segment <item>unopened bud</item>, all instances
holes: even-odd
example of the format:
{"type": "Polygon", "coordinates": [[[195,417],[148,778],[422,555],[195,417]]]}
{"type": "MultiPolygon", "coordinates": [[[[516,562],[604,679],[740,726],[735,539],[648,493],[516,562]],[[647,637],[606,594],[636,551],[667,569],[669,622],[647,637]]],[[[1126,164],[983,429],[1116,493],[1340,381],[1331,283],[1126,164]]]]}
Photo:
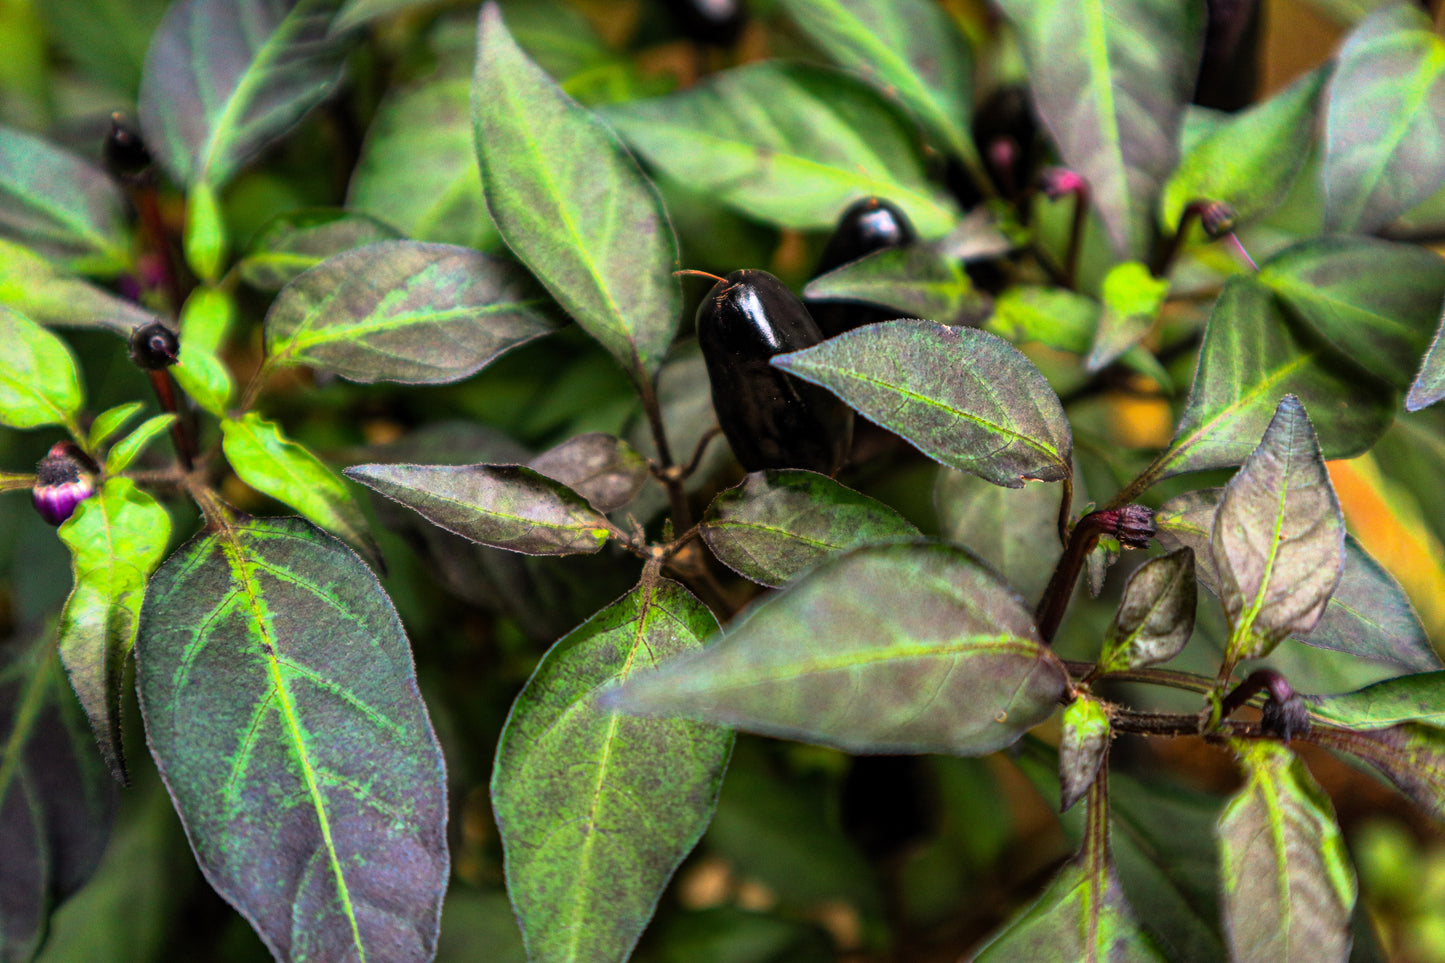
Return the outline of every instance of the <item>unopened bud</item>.
{"type": "Polygon", "coordinates": [[[37,466],[36,483],[32,491],[33,503],[43,519],[50,524],[58,526],[68,519],[79,504],[94,493],[94,465],[74,443],[62,441],[55,444],[37,466]]]}
{"type": "Polygon", "coordinates": [[[1210,202],[1200,207],[1199,216],[1201,227],[1210,238],[1216,239],[1232,231],[1236,225],[1237,215],[1235,209],[1229,204],[1222,202],[1210,202]]]}
{"type": "Polygon", "coordinates": [[[1049,167],[1040,174],[1040,183],[1043,193],[1051,200],[1056,200],[1071,194],[1083,194],[1086,190],[1086,183],[1083,177],[1076,172],[1063,167],[1049,167]]]}
{"type": "Polygon", "coordinates": [[[120,114],[113,114],[111,130],[104,141],[103,156],[107,169],[115,176],[122,179],[132,179],[144,175],[151,166],[152,158],[138,131],[124,123],[120,114]]]}
{"type": "Polygon", "coordinates": [[[138,367],[148,370],[158,370],[177,364],[180,347],[178,335],[162,322],[154,321],[147,324],[137,326],[132,332],[129,341],[129,350],[131,359],[138,367]]]}
{"type": "Polygon", "coordinates": [[[1130,504],[1107,512],[1100,513],[1104,518],[1107,533],[1113,535],[1122,545],[1132,548],[1148,548],[1156,533],[1153,510],[1143,505],[1130,504]]]}

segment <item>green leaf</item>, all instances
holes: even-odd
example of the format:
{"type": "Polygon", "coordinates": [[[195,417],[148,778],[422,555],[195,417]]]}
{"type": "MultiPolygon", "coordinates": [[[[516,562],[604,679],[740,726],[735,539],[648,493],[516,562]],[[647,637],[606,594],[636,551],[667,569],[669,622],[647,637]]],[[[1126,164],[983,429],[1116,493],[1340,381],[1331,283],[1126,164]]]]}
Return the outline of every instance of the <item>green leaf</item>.
{"type": "Polygon", "coordinates": [[[249,159],[282,134],[331,92],[338,82],[348,43],[327,35],[328,25],[341,0],[182,0],[169,7],[149,47],[139,93],[139,114],[149,148],[175,180],[189,187],[205,183],[213,191],[223,186],[249,159]]]}
{"type": "Polygon", "coordinates": [[[974,473],[998,485],[1017,488],[1029,480],[1056,481],[1071,475],[1072,436],[1060,402],[1045,378],[1027,358],[1002,339],[976,329],[953,327],[922,320],[901,320],[866,326],[802,351],[776,356],[773,365],[828,389],[864,415],[909,440],[924,453],[950,467],[974,473]]]}
{"type": "Polygon", "coordinates": [[[781,586],[824,559],[856,547],[888,541],[920,539],[920,531],[891,508],[816,473],[798,470],[752,472],[737,486],[719,494],[709,506],[699,527],[702,537],[717,558],[744,577],[767,586],[781,586]]]}
{"type": "Polygon", "coordinates": [[[1340,580],[1344,566],[1344,521],[1308,416],[1298,399],[1290,394],[1284,398],[1258,446],[1225,489],[1211,535],[1212,554],[1220,582],[1220,594],[1230,625],[1229,660],[1262,657],[1288,636],[1313,630],[1340,580]]]}
{"type": "Polygon", "coordinates": [[[470,82],[467,77],[445,76],[391,91],[377,109],[348,189],[347,208],[372,214],[415,239],[484,248],[495,245],[498,236],[488,214],[470,113],[470,82]]]}
{"type": "Polygon", "coordinates": [[[1107,632],[1098,664],[1100,672],[1124,671],[1169,661],[1182,651],[1193,632],[1197,594],[1194,550],[1183,546],[1167,555],[1149,560],[1132,573],[1125,585],[1123,598],[1107,632]]]}
{"type": "Polygon", "coordinates": [[[1232,960],[1242,963],[1321,963],[1348,960],[1351,941],[1350,919],[1356,897],[1356,881],[1330,801],[1295,754],[1278,743],[1262,740],[1233,743],[1246,773],[1246,784],[1229,802],[1219,822],[1218,836],[1222,858],[1223,916],[1232,960]]]}
{"type": "Polygon", "coordinates": [[[1108,711],[1102,703],[1086,694],[1077,698],[1064,709],[1062,716],[1062,732],[1059,751],[1061,800],[1060,811],[1068,811],[1083,796],[1101,773],[1112,737],[1108,711]]]}
{"type": "Polygon", "coordinates": [[[482,7],[472,98],[473,126],[491,215],[508,246],[585,331],[604,344],[640,386],[654,376],[674,336],[681,310],[680,289],[671,273],[677,265],[677,244],[658,193],[610,130],[592,114],[569,99],[544,72],[519,49],[506,28],[495,2],[482,7]]]}
{"type": "Polygon", "coordinates": [[[92,79],[101,81],[108,91],[133,93],[138,86],[147,45],[165,10],[165,0],[48,0],[35,8],[47,25],[50,38],[92,79]]]}
{"type": "Polygon", "coordinates": [[[214,283],[219,276],[229,253],[229,238],[216,188],[204,179],[193,185],[187,194],[186,213],[183,235],[183,246],[187,263],[197,276],[204,281],[214,283]]]}
{"type": "Polygon", "coordinates": [[[301,275],[285,287],[267,314],[265,328],[269,364],[307,364],[359,382],[392,381],[409,384],[446,383],[468,377],[509,349],[555,329],[541,309],[547,302],[525,273],[513,263],[462,247],[407,241],[383,241],[338,254],[301,275]]]}
{"type": "Polygon", "coordinates": [[[531,555],[561,555],[597,552],[610,536],[610,524],[580,494],[530,468],[512,465],[372,465],[353,466],[344,474],[424,516],[439,527],[479,543],[531,555]]]}
{"type": "Polygon", "coordinates": [[[1445,43],[1433,35],[1429,17],[1405,4],[1391,4],[1372,13],[1349,36],[1340,51],[1328,92],[1322,177],[1326,206],[1326,229],[1335,232],[1373,232],[1434,194],[1445,180],[1445,153],[1441,146],[1441,126],[1445,113],[1445,43]]]}
{"type": "Polygon", "coordinates": [[[218,287],[202,286],[193,291],[182,308],[179,336],[181,346],[179,363],[170,369],[182,389],[208,411],[224,418],[236,385],[230,371],[218,355],[235,315],[235,305],[230,295],[218,287]]]}
{"type": "Polygon", "coordinates": [[[1104,277],[1101,296],[1103,305],[1090,352],[1086,360],[1086,367],[1091,371],[1101,370],[1139,342],[1155,323],[1167,297],[1170,283],[1165,279],[1154,277],[1142,262],[1128,261],[1114,266],[1104,277]]]}
{"type": "Polygon", "coordinates": [[[19,242],[60,267],[106,274],[116,274],[131,262],[123,196],[106,172],[40,139],[11,128],[0,126],[0,238],[19,242]]]}
{"type": "Polygon", "coordinates": [[[1445,727],[1445,671],[1436,670],[1388,679],[1349,693],[1334,695],[1307,695],[1303,697],[1309,705],[1311,714],[1330,723],[1353,729],[1377,729],[1408,722],[1420,722],[1445,727]]]}
{"type": "Polygon", "coordinates": [[[969,548],[1026,598],[1037,599],[1050,578],[1053,563],[1062,552],[1058,528],[1060,490],[1050,485],[1032,482],[1019,489],[1002,488],[972,474],[940,469],[934,490],[934,503],[939,519],[940,537],[969,548]]]}
{"type": "Polygon", "coordinates": [[[105,328],[127,338],[136,325],[149,323],[156,319],[153,314],[134,302],[118,297],[91,283],[69,275],[36,252],[0,237],[0,306],[8,307],[43,324],[52,326],[105,328]]]}
{"type": "Polygon", "coordinates": [[[145,406],[140,402],[130,402],[116,406],[98,414],[93,421],[87,434],[86,447],[88,451],[98,451],[130,420],[145,406]]]}
{"type": "Polygon", "coordinates": [[[987,322],[988,330],[1016,344],[1036,341],[1054,349],[1082,355],[1089,351],[1101,308],[1094,299],[1061,288],[1013,285],[1000,294],[995,301],[993,317],[987,322]]]}
{"type": "Polygon", "coordinates": [[[1083,176],[1118,256],[1137,259],[1148,255],[1155,199],[1176,163],[1182,114],[1192,92],[1203,42],[1204,4],[1193,0],[1000,0],[1000,7],[1018,27],[1035,106],[1067,165],[1083,176]]]}
{"type": "Polygon", "coordinates": [[[609,512],[621,509],[633,501],[651,474],[647,460],[625,441],[604,433],[596,432],[577,436],[552,448],[531,460],[529,468],[566,486],[584,497],[598,512],[609,512]]]}
{"type": "Polygon", "coordinates": [[[1318,96],[1329,76],[1330,66],[1323,66],[1297,79],[1291,86],[1246,110],[1226,117],[1189,147],[1164,186],[1160,207],[1160,225],[1167,231],[1176,231],[1186,205],[1198,200],[1226,202],[1235,210],[1236,223],[1243,224],[1266,215],[1282,202],[1302,169],[1314,137],[1318,96]]]}
{"type": "Polygon", "coordinates": [[[422,963],[434,954],[442,893],[448,877],[445,781],[442,756],[419,692],[404,630],[389,599],[370,571],[343,545],[297,517],[231,522],[191,540],[161,566],[147,592],[136,650],[138,692],[149,744],[207,881],[250,922],[277,960],[382,959],[422,963]]]}
{"type": "Polygon", "coordinates": [[[598,695],[608,687],[648,673],[674,656],[699,649],[718,626],[708,609],[675,582],[645,575],[643,583],[558,642],[546,655],[513,706],[501,739],[491,784],[493,804],[504,847],[508,889],[521,924],[530,961],[625,961],[650,918],[671,875],[701,836],[711,819],[733,740],[729,730],[679,719],[634,719],[600,705],[598,695]]]}
{"type": "Polygon", "coordinates": [[[1420,365],[1418,373],[1412,381],[1404,405],[1408,411],[1414,412],[1434,404],[1445,397],[1445,318],[1436,332],[1428,350],[1420,365]]]}
{"type": "Polygon", "coordinates": [[[121,742],[121,702],[124,665],[136,638],[147,579],[160,563],[169,542],[172,521],[160,503],[125,478],[109,478],[96,494],[82,502],[57,533],[71,551],[75,585],[61,614],[59,653],[108,767],[118,781],[126,782],[126,767],[121,742]]]}
{"type": "Polygon", "coordinates": [[[974,289],[961,261],[946,255],[939,245],[919,243],[899,248],[883,249],[844,265],[809,282],[802,294],[810,301],[840,301],[863,302],[898,311],[898,317],[935,319],[952,324],[978,318],[986,311],[984,296],[974,289]]]}
{"type": "Polygon", "coordinates": [[[854,752],[941,752],[978,756],[1011,744],[1025,731],[1049,716],[1068,685],[1066,671],[1038,638],[1031,614],[1021,600],[967,553],[952,546],[905,544],[863,547],[828,561],[755,607],[718,641],[700,652],[674,660],[656,674],[634,679],[618,690],[613,704],[633,714],[682,714],[765,734],[828,745],[854,752]]]}
{"type": "Polygon", "coordinates": [[[159,434],[169,429],[176,419],[175,414],[161,414],[146,420],[125,438],[114,445],[107,455],[104,464],[104,470],[107,475],[116,475],[126,470],[130,465],[159,434]]]}
{"type": "Polygon", "coordinates": [[[611,106],[604,114],[636,151],[672,178],[704,192],[756,219],[800,230],[832,230],[841,212],[853,201],[868,196],[885,197],[903,209],[924,239],[947,234],[959,218],[950,204],[927,179],[910,130],[873,90],[862,82],[836,72],[813,67],[767,62],[725,71],[688,90],[665,97],[611,106]]]}
{"type": "Polygon", "coordinates": [[[22,429],[56,424],[74,426],[76,415],[83,404],[83,394],[74,357],[61,339],[29,319],[6,308],[0,308],[0,343],[6,346],[0,356],[0,425],[22,429]]]}
{"type": "Polygon", "coordinates": [[[1278,293],[1280,299],[1341,352],[1402,391],[1409,387],[1440,318],[1442,301],[1445,297],[1445,259],[1425,248],[1370,238],[1327,237],[1309,240],[1289,248],[1267,261],[1257,279],[1278,293]]]}
{"type": "Polygon", "coordinates": [[[400,234],[395,228],[366,214],[332,208],[310,208],[282,213],[268,223],[252,241],[248,253],[238,265],[239,274],[248,284],[266,291],[277,291],[303,272],[332,256],[367,244],[400,238],[400,234]]]}
{"type": "Polygon", "coordinates": [[[285,436],[280,427],[252,412],[239,419],[225,418],[221,424],[223,451],[235,474],[249,486],[290,506],[319,526],[342,537],[375,564],[380,564],[380,556],[369,532],[365,517],[344,482],[310,450],[285,436]]]}
{"type": "Polygon", "coordinates": [[[1314,725],[1301,738],[1333,750],[1349,753],[1370,763],[1403,793],[1437,821],[1445,822],[1445,730],[1433,725],[1417,723],[1403,723],[1385,728],[1359,732],[1314,725]]]}

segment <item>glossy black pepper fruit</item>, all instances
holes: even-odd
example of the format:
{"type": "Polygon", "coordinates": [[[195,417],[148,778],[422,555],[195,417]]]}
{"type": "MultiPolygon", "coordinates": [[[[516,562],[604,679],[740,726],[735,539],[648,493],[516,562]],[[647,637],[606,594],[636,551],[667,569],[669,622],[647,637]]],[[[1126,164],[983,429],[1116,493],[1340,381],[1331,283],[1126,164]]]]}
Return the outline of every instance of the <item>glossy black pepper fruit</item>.
{"type": "Polygon", "coordinates": [[[177,335],[161,321],[154,321],[147,324],[137,326],[132,332],[129,339],[129,351],[131,359],[138,367],[147,370],[158,370],[177,364],[180,347],[177,335]]]}
{"type": "Polygon", "coordinates": [[[1207,0],[1208,17],[1204,48],[1192,103],[1202,106],[1227,111],[1242,110],[1254,102],[1260,71],[1259,47],[1262,33],[1261,3],[1257,0],[1207,0]]]}
{"type": "Polygon", "coordinates": [[[664,4],[675,21],[679,32],[700,45],[719,48],[732,48],[737,42],[748,21],[748,12],[745,0],[664,0],[664,4]]]}
{"type": "Polygon", "coordinates": [[[62,441],[55,444],[38,464],[36,470],[36,483],[32,491],[33,504],[43,519],[51,525],[58,526],[69,518],[80,503],[95,493],[94,477],[97,467],[74,443],[62,441]]]}
{"type": "MultiPolygon", "coordinates": [[[[853,203],[843,213],[817,264],[814,275],[819,276],[876,251],[910,244],[916,240],[916,232],[904,212],[886,200],[876,197],[868,197],[853,203]]],[[[808,299],[807,306],[825,339],[861,326],[898,317],[897,311],[859,303],[808,299]]]]}
{"type": "Polygon", "coordinates": [[[796,378],[768,364],[773,356],[812,347],[823,339],[821,333],[801,301],[776,277],[758,270],[736,270],[713,287],[699,307],[696,318],[697,333],[708,370],[714,406],[721,427],[740,463],[749,471],[797,467],[831,475],[841,467],[850,447],[853,412],[828,391],[796,378]]]}
{"type": "Polygon", "coordinates": [[[103,156],[107,169],[115,176],[122,179],[133,179],[145,175],[151,167],[152,158],[138,131],[124,123],[119,114],[111,117],[111,129],[103,143],[103,156]]]}

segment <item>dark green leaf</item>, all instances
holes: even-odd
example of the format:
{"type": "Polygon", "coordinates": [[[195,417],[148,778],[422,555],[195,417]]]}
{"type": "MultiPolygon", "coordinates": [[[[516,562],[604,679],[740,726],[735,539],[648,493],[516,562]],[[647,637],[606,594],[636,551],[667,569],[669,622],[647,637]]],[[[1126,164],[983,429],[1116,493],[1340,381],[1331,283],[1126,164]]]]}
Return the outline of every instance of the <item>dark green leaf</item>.
{"type": "Polygon", "coordinates": [[[149,148],[178,182],[218,189],[252,157],[327,96],[339,80],[348,43],[326,35],[340,0],[181,0],[169,8],[150,44],[139,93],[139,113],[149,148]]]}
{"type": "Polygon", "coordinates": [[[798,470],[752,472],[737,486],[716,496],[701,522],[701,536],[718,559],[743,576],[766,586],[780,586],[828,557],[862,545],[920,538],[919,530],[891,508],[816,473],[798,470]]]}
{"type": "Polygon", "coordinates": [[[112,447],[105,459],[104,466],[106,474],[115,475],[125,471],[131,464],[159,434],[169,429],[178,416],[171,414],[155,415],[141,424],[132,432],[112,447]]]}
{"type": "Polygon", "coordinates": [[[1420,722],[1445,727],[1445,672],[1437,670],[1398,677],[1370,685],[1356,691],[1339,695],[1305,696],[1312,714],[1328,722],[1353,729],[1379,729],[1406,722],[1420,722]]]}
{"type": "Polygon", "coordinates": [[[1343,45],[1329,90],[1325,132],[1326,152],[1321,176],[1326,200],[1327,230],[1369,232],[1379,229],[1434,193],[1445,180],[1445,154],[1441,148],[1440,127],[1445,114],[1445,44],[1433,35],[1429,18],[1404,3],[1381,7],[1358,26],[1343,45]]]}
{"type": "Polygon", "coordinates": [[[60,266],[113,275],[131,262],[122,193],[106,173],[75,156],[40,139],[11,128],[0,126],[0,238],[17,241],[60,266]]]}
{"type": "Polygon", "coordinates": [[[1038,640],[1032,616],[1021,600],[964,551],[947,545],[868,546],[824,562],[805,577],[764,601],[706,650],[675,660],[656,674],[634,679],[618,691],[615,704],[632,713],[680,713],[767,734],[825,744],[855,752],[945,752],[974,756],[1001,748],[1050,715],[1068,683],[1064,668],[1038,640]]]}
{"type": "Polygon", "coordinates": [[[116,296],[89,282],[70,276],[34,251],[0,238],[0,306],[8,307],[45,325],[72,327],[101,327],[127,337],[135,325],[152,322],[156,317],[138,304],[116,296]]]}
{"type": "Polygon", "coordinates": [[[298,518],[233,521],[193,539],[161,566],[147,592],[136,649],[138,693],[151,749],[208,882],[243,914],[279,961],[381,959],[422,963],[434,954],[441,900],[448,875],[446,791],[442,756],[417,687],[407,639],[394,609],[375,577],[348,548],[298,518]]]}
{"type": "Polygon", "coordinates": [[[1230,623],[1229,659],[1262,657],[1288,636],[1315,628],[1344,571],[1344,521],[1308,416],[1296,396],[1285,396],[1258,446],[1227,486],[1215,518],[1211,539],[1212,554],[1220,582],[1220,596],[1230,623]]]}
{"type": "Polygon", "coordinates": [[[29,428],[57,424],[75,428],[75,417],[84,401],[75,361],[68,348],[61,339],[29,319],[6,308],[0,307],[0,343],[6,347],[0,358],[0,425],[16,428],[29,428]]]}
{"type": "Polygon", "coordinates": [[[1100,701],[1088,696],[1080,696],[1066,707],[1062,715],[1063,728],[1059,751],[1060,773],[1060,811],[1067,811],[1084,795],[1100,774],[1112,738],[1108,711],[1100,701]]]}
{"type": "Polygon", "coordinates": [[[924,453],[950,467],[974,473],[998,485],[1017,488],[1028,480],[1057,481],[1071,473],[1072,437],[1061,404],[1046,379],[1027,358],[1002,339],[976,329],[953,327],[922,320],[899,320],[856,329],[810,349],[774,357],[773,365],[829,389],[862,414],[908,439],[924,453]]]}
{"type": "Polygon", "coordinates": [[[126,781],[126,767],[121,744],[121,693],[124,664],[135,642],[147,579],[161,561],[169,542],[171,526],[169,514],[155,499],[124,478],[112,477],[59,528],[59,536],[71,551],[75,585],[60,618],[59,653],[104,758],[117,780],[126,781]]]}
{"type": "Polygon", "coordinates": [[[709,611],[677,583],[645,576],[644,583],[564,638],[547,654],[514,705],[499,746],[492,781],[492,798],[506,856],[507,883],[532,961],[623,961],[628,957],[673,872],[701,836],[711,818],[732,744],[732,733],[718,727],[673,719],[636,719],[602,707],[597,696],[605,688],[656,668],[675,655],[699,649],[718,626],[709,611]]]}
{"type": "Polygon", "coordinates": [[[516,264],[457,246],[406,241],[383,241],[338,254],[287,284],[266,317],[266,341],[272,364],[307,364],[360,382],[393,381],[410,384],[445,383],[470,376],[507,350],[553,330],[553,324],[540,310],[546,301],[516,264]]]}
{"type": "Polygon", "coordinates": [[[400,234],[395,228],[366,214],[329,208],[314,208],[288,212],[273,219],[253,240],[248,253],[238,266],[241,277],[250,285],[268,291],[279,290],[300,274],[336,254],[372,243],[400,238],[400,234]]]}
{"type": "Polygon", "coordinates": [[[1276,742],[1261,740],[1233,744],[1245,770],[1247,783],[1230,801],[1219,822],[1224,924],[1232,960],[1244,963],[1323,963],[1347,960],[1351,946],[1350,919],[1356,897],[1356,881],[1330,801],[1295,754],[1276,742]]]}
{"type": "Polygon", "coordinates": [[[1445,292],[1445,259],[1425,248],[1369,238],[1325,237],[1294,245],[1267,262],[1257,277],[1328,341],[1364,367],[1401,390],[1408,389],[1439,320],[1445,292]]]}
{"type": "Polygon", "coordinates": [[[802,292],[808,300],[863,302],[898,311],[898,317],[927,318],[953,324],[976,319],[986,312],[986,298],[974,289],[960,261],[946,254],[939,245],[919,243],[904,247],[883,249],[844,265],[811,281],[802,292]]]}
{"type": "Polygon", "coordinates": [[[1445,730],[1433,725],[1414,723],[1403,723],[1386,728],[1357,732],[1315,725],[1302,738],[1331,749],[1352,754],[1369,762],[1401,791],[1437,821],[1445,821],[1445,730]]]}
{"type": "Polygon", "coordinates": [[[433,465],[359,465],[346,470],[347,476],[416,511],[441,528],[483,544],[533,555],[560,555],[597,552],[607,540],[611,530],[607,520],[578,493],[532,469],[519,466],[478,464],[457,466],[433,465]]]}
{"type": "Polygon", "coordinates": [[[600,512],[611,512],[628,505],[638,494],[650,475],[648,463],[631,445],[613,436],[598,432],[577,436],[539,455],[529,463],[533,470],[565,485],[583,496],[600,512]]]}
{"type": "Polygon", "coordinates": [[[969,473],[940,469],[934,491],[934,503],[939,519],[940,534],[944,539],[968,547],[1026,598],[1037,598],[1049,580],[1054,561],[1062,551],[1058,529],[1060,491],[1052,485],[1031,482],[1019,490],[1000,487],[969,473]]]}
{"type": "Polygon", "coordinates": [[[1406,410],[1413,412],[1434,404],[1445,397],[1445,319],[1437,330],[1429,348],[1411,385],[1405,401],[1406,410]]]}
{"type": "Polygon", "coordinates": [[[1147,334],[1156,320],[1168,294],[1169,282],[1161,278],[1155,278],[1142,262],[1128,261],[1114,266],[1104,278],[1101,296],[1103,307],[1086,364],[1089,371],[1099,371],[1135,345],[1147,334]]]}
{"type": "Polygon", "coordinates": [[[139,82],[147,45],[166,8],[165,0],[48,0],[35,8],[45,21],[52,39],[94,79],[100,80],[109,91],[134,92],[139,82]]]}
{"type": "Polygon", "coordinates": [[[527,963],[527,957],[513,909],[505,893],[499,888],[480,891],[455,883],[449,888],[444,904],[436,963],[473,963],[480,948],[485,948],[488,963],[527,963]]]}
{"type": "Polygon", "coordinates": [[[830,231],[849,202],[868,196],[882,196],[903,209],[925,239],[945,234],[958,219],[951,206],[928,181],[914,145],[914,135],[876,93],[861,82],[835,72],[811,67],[768,62],[726,71],[686,91],[662,98],[613,106],[605,114],[637,152],[673,178],[705,192],[755,218],[785,227],[830,231]]]}
{"type": "Polygon", "coordinates": [[[1133,571],[1125,585],[1123,598],[1108,631],[1098,663],[1100,672],[1121,671],[1165,662],[1173,658],[1183,649],[1193,632],[1197,593],[1194,549],[1184,546],[1168,555],[1152,559],[1133,571]]]}
{"type": "Polygon", "coordinates": [[[658,194],[610,130],[586,110],[569,99],[544,72],[519,49],[506,28],[496,3],[487,3],[482,11],[472,97],[472,119],[490,213],[507,244],[581,327],[603,344],[640,384],[654,376],[674,336],[681,309],[679,285],[671,273],[677,265],[676,242],[658,194]]]}
{"type": "Polygon", "coordinates": [[[1019,28],[1036,108],[1060,150],[1064,162],[1087,180],[1092,198],[1106,226],[1117,255],[1138,258],[1148,255],[1155,199],[1175,164],[1182,114],[1193,88],[1203,42],[1204,4],[1193,0],[1001,0],[1000,6],[1019,28]]]}

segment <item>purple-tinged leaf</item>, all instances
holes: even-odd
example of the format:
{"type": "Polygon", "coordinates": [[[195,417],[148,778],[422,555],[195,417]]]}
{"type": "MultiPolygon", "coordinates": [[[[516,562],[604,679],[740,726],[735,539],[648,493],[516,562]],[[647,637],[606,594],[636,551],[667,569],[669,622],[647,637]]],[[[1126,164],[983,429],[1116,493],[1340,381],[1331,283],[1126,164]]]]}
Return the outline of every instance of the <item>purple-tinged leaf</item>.
{"type": "Polygon", "coordinates": [[[580,494],[532,469],[513,465],[355,465],[344,474],[418,513],[442,528],[482,544],[531,555],[561,555],[597,552],[611,535],[611,525],[580,494]]]}
{"type": "Polygon", "coordinates": [[[611,512],[628,505],[638,495],[650,474],[647,460],[623,440],[600,431],[576,436],[533,458],[529,464],[532,469],[572,489],[589,501],[598,512],[611,512]]]}
{"type": "Polygon", "coordinates": [[[1257,448],[1226,487],[1211,533],[1211,551],[1231,632],[1227,650],[1229,661],[1264,656],[1289,635],[1309,632],[1317,624],[1342,575],[1345,559],[1343,518],[1309,419],[1297,397],[1285,396],[1257,448]]]}
{"type": "Polygon", "coordinates": [[[1330,749],[1351,754],[1370,763],[1403,793],[1437,821],[1445,822],[1445,730],[1434,725],[1408,722],[1384,728],[1357,732],[1316,725],[1299,737],[1330,749]]]}
{"type": "Polygon", "coordinates": [[[380,241],[399,239],[402,235],[397,229],[367,214],[333,208],[310,208],[280,214],[265,225],[251,242],[248,252],[236,268],[246,283],[266,291],[278,291],[303,272],[342,252],[380,241]]]}
{"type": "Polygon", "coordinates": [[[1407,675],[1382,681],[1352,692],[1335,695],[1307,695],[1303,697],[1308,704],[1311,714],[1327,722],[1356,730],[1380,729],[1403,723],[1424,723],[1445,727],[1445,671],[1438,670],[1407,675]]]}
{"type": "Polygon", "coordinates": [[[1434,404],[1445,397],[1445,317],[1441,322],[1410,386],[1404,405],[1408,411],[1414,412],[1434,404]]]}
{"type": "Polygon", "coordinates": [[[1063,727],[1059,751],[1060,811],[1068,811],[1085,794],[1097,778],[1106,759],[1112,737],[1108,712],[1101,702],[1086,695],[1082,695],[1065,708],[1062,715],[1063,727]]]}
{"type": "Polygon", "coordinates": [[[742,576],[764,585],[779,587],[826,558],[863,545],[921,538],[918,529],[889,507],[818,474],[799,470],[752,472],[739,485],[716,496],[701,521],[701,535],[716,557],[742,576]]]}
{"type": "Polygon", "coordinates": [[[1004,747],[1051,714],[1069,684],[1064,667],[1040,641],[1025,603],[962,549],[939,544],[867,546],[826,562],[757,606],[707,649],[670,662],[654,675],[635,678],[618,690],[611,703],[627,712],[649,715],[679,714],[753,731],[866,753],[941,752],[976,756],[1004,747]]]}
{"type": "Polygon", "coordinates": [[[896,317],[938,319],[949,324],[969,323],[985,316],[988,310],[986,296],[975,290],[960,260],[945,253],[941,244],[916,243],[907,246],[882,249],[839,267],[809,282],[802,294],[810,301],[862,302],[897,312],[896,317]]]}
{"type": "Polygon", "coordinates": [[[417,687],[411,653],[397,614],[373,574],[350,549],[299,518],[230,522],[187,543],[154,575],[147,593],[136,650],[138,691],[150,746],[207,881],[246,918],[279,961],[370,959],[423,963],[435,953],[441,901],[448,876],[445,779],[442,756],[417,687]]]}
{"type": "Polygon", "coordinates": [[[623,961],[628,957],[674,870],[697,842],[711,819],[734,737],[724,728],[678,719],[639,719],[602,706],[598,697],[608,687],[651,672],[672,657],[699,649],[718,624],[706,607],[675,582],[645,575],[643,583],[562,639],[547,653],[513,706],[499,745],[490,789],[505,854],[507,884],[531,961],[623,961]]]}
{"type": "Polygon", "coordinates": [[[1185,546],[1163,556],[1149,560],[1132,573],[1125,585],[1122,601],[1108,630],[1098,664],[1100,672],[1122,671],[1167,662],[1181,652],[1193,632],[1197,594],[1194,550],[1185,546]]]}
{"type": "Polygon", "coordinates": [[[1037,599],[1045,587],[1062,548],[1058,528],[1060,490],[1048,484],[1032,482],[1019,489],[1003,488],[969,473],[940,469],[934,490],[934,505],[938,515],[940,534],[945,540],[968,547],[1026,598],[1037,599]]]}
{"type": "Polygon", "coordinates": [[[865,416],[909,440],[924,453],[950,467],[976,474],[998,485],[1019,488],[1028,480],[1057,481],[1071,475],[1072,437],[1062,406],[1047,380],[1025,356],[1002,339],[977,329],[948,326],[925,320],[906,319],[861,327],[809,349],[775,357],[773,365],[828,389],[865,416]]]}
{"type": "Polygon", "coordinates": [[[268,312],[265,324],[268,364],[307,364],[359,382],[392,381],[408,384],[446,383],[469,377],[509,349],[552,331],[556,325],[541,311],[547,300],[516,264],[457,246],[407,241],[381,241],[335,255],[288,283],[268,312]]]}
{"type": "Polygon", "coordinates": [[[1224,924],[1232,961],[1243,963],[1342,963],[1350,957],[1351,917],[1357,893],[1355,876],[1330,802],[1296,754],[1276,742],[1261,740],[1233,743],[1247,777],[1244,787],[1231,799],[1219,821],[1224,924]]]}

